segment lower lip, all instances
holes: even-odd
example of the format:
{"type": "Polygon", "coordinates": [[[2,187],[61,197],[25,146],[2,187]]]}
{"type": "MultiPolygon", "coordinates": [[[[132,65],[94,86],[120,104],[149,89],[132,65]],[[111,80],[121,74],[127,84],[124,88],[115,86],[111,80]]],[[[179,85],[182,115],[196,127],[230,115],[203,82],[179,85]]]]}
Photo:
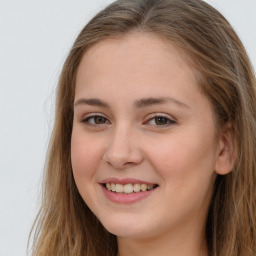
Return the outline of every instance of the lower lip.
{"type": "Polygon", "coordinates": [[[152,189],[148,191],[142,192],[136,192],[128,194],[125,194],[117,193],[110,191],[107,189],[102,185],[102,187],[104,194],[107,198],[113,202],[123,204],[129,204],[137,202],[146,198],[152,194],[157,188],[157,187],[152,189]]]}

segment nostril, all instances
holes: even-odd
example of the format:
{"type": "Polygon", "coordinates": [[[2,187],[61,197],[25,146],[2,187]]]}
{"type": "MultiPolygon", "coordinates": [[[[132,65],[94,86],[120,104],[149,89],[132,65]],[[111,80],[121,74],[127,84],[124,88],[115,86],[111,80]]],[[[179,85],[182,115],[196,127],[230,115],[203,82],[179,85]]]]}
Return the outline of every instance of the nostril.
{"type": "Polygon", "coordinates": [[[135,164],[132,162],[127,162],[122,165],[127,166],[131,166],[135,164]]]}

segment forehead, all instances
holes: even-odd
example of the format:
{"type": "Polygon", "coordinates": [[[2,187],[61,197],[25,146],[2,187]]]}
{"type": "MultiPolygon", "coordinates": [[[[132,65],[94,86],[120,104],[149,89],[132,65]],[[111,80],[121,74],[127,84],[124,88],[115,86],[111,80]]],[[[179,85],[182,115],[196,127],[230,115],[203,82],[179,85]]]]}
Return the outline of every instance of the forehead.
{"type": "Polygon", "coordinates": [[[146,33],[133,32],[119,38],[112,38],[103,40],[87,50],[82,59],[78,69],[76,82],[77,88],[86,81],[87,87],[89,84],[118,83],[123,87],[125,82],[130,81],[135,83],[139,86],[145,85],[145,79],[154,81],[164,79],[175,79],[180,76],[187,77],[192,82],[196,82],[195,72],[189,64],[185,61],[186,55],[183,53],[172,44],[154,35],[146,33]],[[105,81],[99,81],[103,79],[105,81]]]}
{"type": "MultiPolygon", "coordinates": [[[[184,62],[190,62],[188,65],[192,64],[188,56],[185,52],[176,47],[174,43],[163,38],[157,35],[152,33],[140,32],[134,31],[121,36],[110,37],[100,41],[91,47],[84,53],[83,60],[90,58],[90,61],[97,61],[99,58],[102,62],[102,58],[111,56],[116,57],[123,58],[123,60],[127,61],[127,53],[131,52],[135,53],[137,52],[136,56],[141,58],[142,61],[149,61],[149,57],[155,60],[159,59],[162,55],[174,59],[178,63],[184,66],[184,62]]],[[[134,57],[133,55],[128,57],[134,57]]]]}

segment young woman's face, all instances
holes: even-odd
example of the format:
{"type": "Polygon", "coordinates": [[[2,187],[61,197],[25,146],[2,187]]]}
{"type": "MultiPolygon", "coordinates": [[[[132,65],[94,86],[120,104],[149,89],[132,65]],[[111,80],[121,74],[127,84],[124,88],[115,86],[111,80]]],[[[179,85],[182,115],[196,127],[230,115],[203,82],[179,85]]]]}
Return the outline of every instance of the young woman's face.
{"type": "Polygon", "coordinates": [[[215,168],[218,162],[220,144],[216,132],[213,114],[209,102],[199,89],[195,73],[180,55],[176,48],[151,35],[135,33],[128,35],[121,39],[111,39],[100,42],[85,53],[80,64],[77,75],[74,108],[74,115],[71,150],[73,173],[78,190],[87,205],[109,231],[121,237],[145,238],[175,232],[194,232],[203,229],[211,195],[215,168]]]}

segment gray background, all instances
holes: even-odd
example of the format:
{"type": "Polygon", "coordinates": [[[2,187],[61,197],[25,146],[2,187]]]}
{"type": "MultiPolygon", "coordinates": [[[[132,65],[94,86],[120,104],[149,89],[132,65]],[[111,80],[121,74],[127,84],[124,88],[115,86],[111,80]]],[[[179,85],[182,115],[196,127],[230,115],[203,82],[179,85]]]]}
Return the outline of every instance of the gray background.
{"type": "MultiPolygon", "coordinates": [[[[26,245],[29,232],[39,205],[40,184],[46,151],[54,114],[54,92],[60,70],[67,53],[79,31],[90,18],[100,9],[112,1],[100,0],[53,0],[36,1],[30,0],[0,0],[0,121],[0,237],[0,256],[21,256],[26,254],[26,245]]],[[[234,27],[241,38],[255,67],[256,67],[256,19],[255,15],[256,7],[256,0],[208,0],[212,5],[222,12],[234,27]]]]}

